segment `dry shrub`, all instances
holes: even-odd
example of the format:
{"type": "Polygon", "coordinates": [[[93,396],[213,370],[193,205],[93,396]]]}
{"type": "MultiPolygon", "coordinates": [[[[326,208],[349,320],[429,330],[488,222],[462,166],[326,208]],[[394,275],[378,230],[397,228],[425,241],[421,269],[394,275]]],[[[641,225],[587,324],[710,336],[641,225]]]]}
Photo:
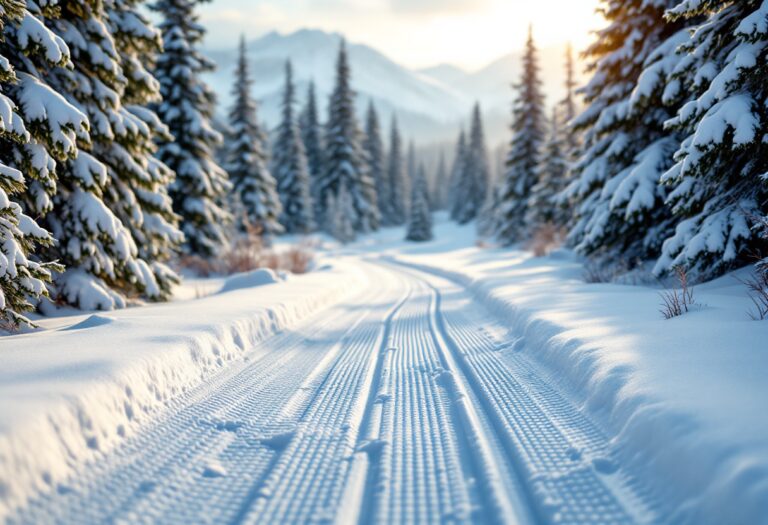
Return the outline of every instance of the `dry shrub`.
{"type": "Polygon", "coordinates": [[[754,320],[764,320],[768,319],[768,268],[763,271],[759,271],[757,275],[743,282],[749,289],[749,296],[754,305],[754,309],[749,312],[749,316],[754,320]]]}
{"type": "Polygon", "coordinates": [[[531,239],[526,246],[533,253],[535,257],[542,257],[547,255],[562,245],[563,239],[563,230],[553,224],[549,223],[537,227],[531,239]]]}
{"type": "Polygon", "coordinates": [[[217,264],[212,260],[206,259],[202,257],[194,255],[182,255],[178,261],[178,266],[189,270],[200,277],[208,277],[218,274],[217,264]]]}
{"type": "Polygon", "coordinates": [[[693,292],[693,288],[689,284],[687,272],[683,267],[679,266],[675,268],[675,274],[680,285],[680,289],[674,289],[668,290],[660,294],[662,298],[662,307],[660,311],[665,319],[669,319],[680,316],[689,312],[691,307],[695,305],[693,292]]]}
{"type": "Polygon", "coordinates": [[[205,277],[213,275],[229,275],[248,272],[262,268],[267,268],[277,271],[286,271],[296,274],[302,274],[310,271],[314,258],[314,250],[316,243],[309,240],[303,240],[298,244],[285,250],[279,251],[266,245],[259,229],[254,227],[246,227],[246,232],[240,235],[223,252],[217,259],[207,259],[197,256],[183,256],[179,262],[182,267],[190,269],[198,275],[205,277]]]}
{"type": "Polygon", "coordinates": [[[475,241],[475,246],[480,249],[488,249],[492,248],[492,245],[487,240],[483,239],[479,239],[475,241]]]}

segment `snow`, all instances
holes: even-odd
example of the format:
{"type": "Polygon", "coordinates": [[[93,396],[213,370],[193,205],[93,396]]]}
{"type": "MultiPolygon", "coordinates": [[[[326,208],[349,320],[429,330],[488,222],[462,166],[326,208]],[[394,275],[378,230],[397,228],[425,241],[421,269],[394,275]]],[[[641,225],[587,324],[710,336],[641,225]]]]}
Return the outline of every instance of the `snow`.
{"type": "Polygon", "coordinates": [[[259,269],[248,272],[245,272],[233,275],[226,279],[223,286],[219,292],[223,293],[277,283],[283,280],[274,270],[268,269],[259,269]]]}
{"type": "Polygon", "coordinates": [[[747,269],[694,288],[697,310],[678,318],[665,321],[660,313],[660,288],[585,283],[583,265],[568,251],[558,251],[548,257],[536,258],[522,251],[478,248],[473,245],[474,227],[457,227],[441,221],[437,228],[434,243],[404,248],[388,230],[364,248],[460,282],[507,322],[511,332],[522,336],[518,348],[536,359],[581,402],[587,411],[614,431],[614,445],[620,457],[654,482],[668,505],[678,512],[675,522],[687,518],[692,523],[763,523],[768,495],[768,423],[764,403],[768,396],[768,351],[768,324],[751,320],[748,315],[752,305],[740,280],[748,277],[747,269]]]}
{"type": "MultiPolygon", "coordinates": [[[[257,343],[344,298],[351,291],[366,286],[366,278],[356,267],[342,261],[334,261],[332,268],[254,291],[250,286],[282,281],[269,269],[236,276],[224,282],[225,294],[211,295],[198,300],[186,300],[101,314],[80,314],[40,320],[42,331],[0,338],[0,519],[38,490],[56,486],[86,461],[102,456],[172,403],[173,399],[237,360],[244,360],[257,343]]],[[[213,463],[207,467],[216,476],[226,474],[213,463]]],[[[199,287],[202,283],[193,280],[188,286],[199,287]]],[[[182,290],[181,297],[193,295],[182,290]]]]}
{"type": "MultiPolygon", "coordinates": [[[[321,270],[285,281],[267,269],[210,281],[190,280],[171,304],[42,320],[44,331],[0,339],[0,517],[39,490],[55,487],[88,461],[100,458],[164,411],[174,411],[176,398],[230,365],[246,359],[259,341],[333,305],[363,314],[357,304],[343,301],[355,289],[378,296],[379,316],[393,307],[386,323],[400,318],[394,314],[402,305],[405,318],[429,304],[429,326],[443,326],[436,337],[453,327],[438,320],[440,303],[426,301],[424,284],[443,289],[444,315],[479,316],[460,297],[464,287],[498,319],[493,339],[504,342],[492,354],[531,360],[552,392],[564,392],[583,421],[595,421],[605,432],[609,455],[590,455],[576,448],[566,454],[589,463],[599,476],[614,477],[627,470],[638,476],[670,523],[723,524],[764,523],[768,488],[768,418],[765,414],[768,324],[749,319],[751,304],[743,284],[749,269],[694,287],[695,307],[683,316],[666,321],[659,311],[662,288],[585,282],[583,262],[564,249],[538,259],[521,250],[476,247],[474,225],[454,226],[438,213],[434,241],[420,244],[403,243],[403,228],[386,229],[347,246],[336,246],[317,263],[321,270]],[[420,270],[429,276],[411,301],[397,287],[382,296],[377,275],[364,260],[420,270]]],[[[409,377],[428,388],[427,374],[414,373],[421,364],[391,360],[380,379],[371,379],[374,369],[360,373],[379,386],[362,388],[359,399],[325,387],[325,368],[339,356],[350,359],[366,345],[344,345],[341,339],[295,388],[279,385],[289,402],[273,409],[292,414],[316,391],[325,401],[311,404],[310,419],[317,410],[337,413],[336,405],[361,407],[369,397],[375,412],[384,403],[401,403],[408,395],[398,377],[409,377]]],[[[490,407],[474,403],[481,376],[468,382],[461,372],[466,365],[448,355],[435,372],[444,389],[461,401],[457,407],[471,432],[482,428],[490,407]]],[[[337,435],[318,422],[318,430],[274,429],[261,442],[288,453],[276,469],[289,468],[292,451],[309,436],[337,435]]],[[[188,466],[204,479],[231,480],[239,466],[214,454],[199,457],[188,466]]],[[[400,455],[416,434],[388,435],[389,419],[380,432],[362,443],[359,454],[381,446],[400,455]]],[[[495,465],[499,472],[485,474],[504,477],[507,466],[494,461],[496,444],[482,436],[468,461],[473,465],[495,465]]],[[[489,400],[517,413],[519,428],[536,428],[536,416],[522,417],[535,406],[511,406],[505,399],[489,400]]],[[[395,325],[392,346],[403,345],[426,327],[408,323],[395,325]]],[[[240,423],[223,412],[217,425],[234,436],[240,423]]],[[[348,318],[322,317],[355,331],[348,318]]],[[[372,341],[387,341],[386,336],[361,328],[372,341]]],[[[343,377],[349,370],[340,366],[327,377],[343,377]]],[[[509,386],[502,381],[486,386],[501,392],[509,386]]],[[[349,467],[358,473],[361,460],[358,453],[349,467]]],[[[436,406],[426,402],[418,409],[431,410],[436,406]]],[[[503,491],[504,485],[491,485],[491,491],[503,491]]],[[[431,432],[416,425],[412,432],[431,432]]]]}

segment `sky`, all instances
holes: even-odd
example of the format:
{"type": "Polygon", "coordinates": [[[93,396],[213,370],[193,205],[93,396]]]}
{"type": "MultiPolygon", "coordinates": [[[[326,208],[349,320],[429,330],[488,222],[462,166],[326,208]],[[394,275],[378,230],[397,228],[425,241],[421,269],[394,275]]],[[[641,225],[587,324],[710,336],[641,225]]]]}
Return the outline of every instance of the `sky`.
{"type": "Polygon", "coordinates": [[[400,63],[413,68],[427,67],[445,63],[472,70],[481,68],[504,54],[522,49],[529,24],[533,24],[535,37],[540,47],[549,47],[570,42],[579,50],[590,42],[590,31],[601,27],[600,17],[594,12],[600,0],[214,0],[200,6],[201,20],[209,31],[205,46],[212,49],[233,48],[240,33],[254,39],[270,31],[289,32],[304,28],[338,31],[354,42],[367,44],[383,52],[400,63]]]}

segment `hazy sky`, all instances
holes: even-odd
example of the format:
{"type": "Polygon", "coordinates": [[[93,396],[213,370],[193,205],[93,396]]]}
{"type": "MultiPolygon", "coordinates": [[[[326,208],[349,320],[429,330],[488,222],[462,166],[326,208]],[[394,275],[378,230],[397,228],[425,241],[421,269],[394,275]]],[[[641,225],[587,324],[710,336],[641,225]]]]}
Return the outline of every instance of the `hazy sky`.
{"type": "Polygon", "coordinates": [[[481,67],[504,54],[522,48],[529,23],[533,23],[536,39],[542,47],[571,41],[578,49],[589,43],[589,31],[600,27],[600,18],[594,13],[599,0],[214,0],[200,7],[203,20],[209,31],[206,45],[211,48],[233,47],[240,32],[252,39],[272,30],[287,32],[302,28],[314,28],[341,32],[353,41],[372,45],[401,63],[414,67],[421,67],[449,63],[471,69],[481,67]]]}

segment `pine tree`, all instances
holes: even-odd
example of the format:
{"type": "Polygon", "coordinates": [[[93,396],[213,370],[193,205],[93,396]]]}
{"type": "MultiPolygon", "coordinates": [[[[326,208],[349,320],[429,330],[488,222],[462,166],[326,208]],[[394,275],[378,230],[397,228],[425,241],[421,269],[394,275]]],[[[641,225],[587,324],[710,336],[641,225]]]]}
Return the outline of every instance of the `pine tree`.
{"type": "MultiPolygon", "coordinates": [[[[412,195],[412,187],[418,176],[418,170],[419,166],[417,166],[415,145],[412,139],[409,143],[406,159],[406,174],[404,188],[404,193],[408,195],[412,195]]],[[[410,217],[410,204],[407,211],[406,217],[410,217]]]]}
{"type": "Polygon", "coordinates": [[[768,76],[768,5],[763,1],[685,0],[669,12],[671,21],[689,23],[702,15],[708,15],[707,19],[697,27],[682,48],[686,53],[672,74],[667,90],[682,90],[692,93],[693,99],[682,107],[671,123],[671,128],[684,134],[685,138],[674,157],[675,163],[663,177],[665,183],[673,186],[667,202],[681,220],[674,233],[665,243],[655,270],[659,273],[682,265],[701,278],[715,276],[749,260],[751,256],[765,246],[754,226],[757,218],[764,216],[768,207],[768,190],[762,178],[768,170],[768,118],[765,111],[768,89],[764,79],[768,76]]]}
{"type": "Polygon", "coordinates": [[[387,166],[387,178],[389,186],[389,201],[388,208],[389,214],[386,218],[386,224],[392,226],[402,225],[406,223],[407,215],[406,192],[406,174],[404,170],[404,163],[402,155],[402,144],[397,122],[393,117],[391,128],[391,133],[389,154],[387,166]]]}
{"type": "Polygon", "coordinates": [[[203,256],[213,256],[227,243],[226,228],[232,217],[222,206],[231,187],[227,174],[214,160],[213,152],[222,141],[222,137],[211,125],[214,101],[214,95],[200,76],[214,69],[214,65],[197,50],[204,36],[204,30],[198,22],[195,6],[201,0],[157,0],[153,6],[163,19],[160,25],[163,37],[163,53],[158,57],[155,73],[159,80],[163,99],[156,109],[161,119],[168,127],[175,141],[160,141],[159,158],[176,173],[176,179],[170,190],[175,209],[182,219],[182,229],[186,236],[186,252],[203,256]]]}
{"type": "Polygon", "coordinates": [[[336,76],[336,85],[330,100],[326,136],[325,169],[319,183],[321,197],[324,202],[328,192],[337,195],[337,207],[342,205],[338,195],[343,184],[352,199],[351,218],[356,232],[368,232],[376,230],[379,224],[375,187],[374,182],[367,170],[364,151],[361,144],[361,133],[355,113],[354,94],[350,84],[350,74],[345,43],[341,43],[338,57],[336,76]]]}
{"type": "Polygon", "coordinates": [[[250,77],[246,51],[246,43],[243,36],[240,43],[238,62],[233,90],[234,102],[229,114],[229,134],[226,146],[226,167],[233,186],[233,199],[232,208],[237,210],[236,224],[242,234],[250,227],[255,228],[268,239],[273,236],[283,232],[279,219],[282,209],[277,190],[277,183],[266,166],[267,160],[263,148],[266,138],[259,125],[257,115],[257,107],[251,95],[252,81],[250,77]]]}
{"type": "Polygon", "coordinates": [[[564,86],[566,90],[566,95],[560,103],[560,132],[563,144],[562,149],[563,154],[567,162],[572,162],[578,153],[580,146],[579,133],[573,128],[572,124],[577,115],[576,91],[578,87],[575,77],[575,69],[572,45],[569,43],[566,49],[565,74],[565,81],[564,86]]]}
{"type": "Polygon", "coordinates": [[[455,205],[452,216],[459,224],[465,224],[479,217],[488,196],[488,189],[490,178],[487,149],[485,143],[480,107],[477,103],[473,110],[469,142],[466,143],[462,133],[458,147],[455,180],[456,185],[454,189],[455,205]]]}
{"type": "Polygon", "coordinates": [[[423,165],[420,165],[412,182],[411,197],[411,209],[406,240],[418,242],[423,242],[432,240],[433,236],[432,229],[432,220],[430,208],[428,200],[428,191],[426,175],[423,165]]]}
{"type": "Polygon", "coordinates": [[[276,178],[283,211],[281,222],[288,233],[296,233],[307,234],[314,229],[313,209],[310,192],[310,182],[306,154],[294,112],[295,102],[295,91],[293,81],[292,67],[289,61],[286,65],[286,76],[283,100],[283,108],[282,121],[277,133],[277,137],[273,150],[273,158],[272,171],[276,178]]]}
{"type": "Polygon", "coordinates": [[[532,190],[539,177],[539,163],[546,132],[546,117],[544,113],[544,98],[539,72],[537,52],[531,27],[526,46],[526,50],[523,60],[523,69],[521,81],[517,86],[518,94],[514,107],[512,128],[513,136],[506,164],[506,172],[503,176],[499,192],[498,223],[497,236],[502,243],[509,245],[526,239],[531,233],[527,228],[525,218],[529,207],[532,190]]]}
{"type": "Polygon", "coordinates": [[[125,306],[125,295],[141,296],[153,300],[167,299],[178,278],[164,263],[171,257],[182,240],[166,189],[174,174],[155,157],[155,139],[168,134],[155,115],[144,106],[158,97],[157,81],[143,67],[160,47],[159,35],[140,14],[135,2],[116,0],[105,4],[73,1],[62,5],[57,16],[44,18],[48,27],[71,51],[72,67],[53,67],[46,77],[52,88],[85,114],[90,122],[89,133],[78,138],[76,155],[61,160],[55,168],[57,180],[44,224],[58,241],[43,257],[60,260],[68,270],[56,279],[57,298],[84,309],[109,309],[125,306]]]}
{"type": "Polygon", "coordinates": [[[556,107],[552,112],[549,135],[543,150],[542,160],[538,172],[538,180],[531,190],[531,195],[526,217],[528,231],[533,232],[546,225],[554,225],[559,228],[566,226],[566,220],[558,201],[558,196],[565,188],[568,165],[564,152],[567,147],[562,135],[560,119],[556,107]]]}
{"type": "Polygon", "coordinates": [[[445,152],[441,150],[435,175],[435,210],[443,210],[448,209],[449,205],[450,191],[450,182],[447,170],[445,155],[445,152]]]}
{"type": "MultiPolygon", "coordinates": [[[[143,286],[145,295],[153,299],[169,299],[173,286],[179,282],[179,277],[165,264],[177,253],[185,237],[178,228],[179,217],[174,213],[168,189],[174,178],[174,173],[157,158],[156,138],[169,138],[169,133],[156,114],[146,107],[160,98],[159,83],[146,68],[161,49],[162,41],[159,33],[139,11],[140,0],[113,0],[107,9],[110,30],[120,57],[120,64],[125,80],[124,84],[116,86],[117,93],[122,88],[122,106],[111,119],[114,129],[112,135],[94,141],[94,152],[108,168],[110,182],[104,195],[105,203],[129,230],[137,246],[140,260],[147,263],[152,270],[157,286],[148,278],[143,286]]],[[[92,122],[100,121],[92,116],[92,122]]]]}
{"type": "Polygon", "coordinates": [[[363,146],[367,156],[368,166],[369,172],[375,183],[377,197],[378,209],[382,222],[392,216],[391,203],[390,188],[384,166],[384,148],[380,128],[378,116],[372,101],[369,105],[366,120],[366,129],[365,138],[363,146]]]}
{"type": "Polygon", "coordinates": [[[467,159],[468,153],[467,148],[465,131],[462,128],[457,142],[454,161],[452,169],[450,187],[450,216],[452,220],[458,221],[464,205],[465,196],[462,192],[462,186],[466,178],[465,174],[467,170],[467,159]]]}
{"type": "Polygon", "coordinates": [[[318,110],[314,82],[310,82],[307,95],[307,100],[300,119],[300,125],[302,137],[306,152],[310,181],[310,188],[314,209],[314,216],[319,219],[323,214],[323,208],[324,202],[321,194],[319,182],[322,176],[324,167],[324,148],[318,110]]]}
{"type": "Polygon", "coordinates": [[[355,214],[354,203],[352,196],[346,187],[346,183],[342,182],[339,190],[338,197],[334,202],[332,194],[328,194],[329,199],[328,203],[331,207],[327,209],[332,213],[333,217],[329,233],[341,243],[345,244],[355,241],[356,235],[353,220],[355,214]]]}
{"type": "Polygon", "coordinates": [[[36,301],[48,295],[47,285],[51,280],[53,270],[62,271],[58,265],[33,261],[36,249],[53,244],[53,237],[22,210],[21,202],[33,209],[49,209],[49,194],[55,186],[54,174],[55,158],[63,159],[76,154],[76,135],[87,130],[87,119],[43,82],[24,73],[25,67],[36,66],[46,69],[70,63],[69,51],[62,41],[44,27],[37,17],[40,13],[30,12],[24,3],[8,0],[0,0],[0,31],[3,35],[0,45],[0,159],[0,275],[0,324],[13,328],[33,325],[24,314],[33,309],[36,301]]]}
{"type": "Polygon", "coordinates": [[[583,153],[573,168],[574,179],[567,191],[575,216],[567,240],[580,252],[608,262],[633,263],[652,258],[658,254],[662,240],[672,226],[669,210],[663,205],[666,192],[659,184],[660,176],[670,165],[680,137],[664,130],[664,122],[674,114],[674,107],[682,93],[665,87],[666,76],[680,59],[674,51],[685,36],[678,26],[664,23],[664,10],[677,0],[634,0],[630,1],[604,0],[603,7],[608,24],[586,54],[592,59],[593,78],[583,90],[588,107],[574,122],[576,129],[584,131],[583,153]]]}

